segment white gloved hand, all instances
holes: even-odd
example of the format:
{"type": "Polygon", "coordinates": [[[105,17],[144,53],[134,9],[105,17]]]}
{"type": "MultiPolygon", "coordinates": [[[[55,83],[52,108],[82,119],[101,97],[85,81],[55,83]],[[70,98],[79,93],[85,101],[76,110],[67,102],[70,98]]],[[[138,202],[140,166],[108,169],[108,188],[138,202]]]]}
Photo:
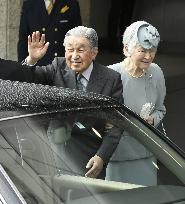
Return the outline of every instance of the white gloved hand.
{"type": "Polygon", "coordinates": [[[148,118],[150,115],[154,107],[152,104],[153,103],[147,103],[143,105],[140,113],[140,117],[144,119],[148,118]]]}

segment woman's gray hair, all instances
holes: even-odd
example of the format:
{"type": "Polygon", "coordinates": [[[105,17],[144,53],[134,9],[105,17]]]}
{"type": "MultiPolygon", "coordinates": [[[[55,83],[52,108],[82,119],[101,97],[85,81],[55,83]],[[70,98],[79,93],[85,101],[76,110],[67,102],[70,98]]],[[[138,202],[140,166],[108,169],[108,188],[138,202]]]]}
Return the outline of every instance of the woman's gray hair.
{"type": "Polygon", "coordinates": [[[136,45],[140,45],[142,47],[146,49],[156,48],[157,49],[160,39],[160,36],[156,28],[147,22],[145,21],[136,21],[126,28],[126,29],[123,35],[123,41],[122,41],[124,46],[127,45],[128,47],[128,52],[131,53],[133,49],[136,45]]]}
{"type": "Polygon", "coordinates": [[[79,27],[75,27],[67,32],[65,36],[63,45],[65,46],[68,38],[69,36],[84,37],[88,39],[92,48],[98,48],[98,36],[96,32],[93,28],[89,28],[84,26],[77,26],[79,27]]]}

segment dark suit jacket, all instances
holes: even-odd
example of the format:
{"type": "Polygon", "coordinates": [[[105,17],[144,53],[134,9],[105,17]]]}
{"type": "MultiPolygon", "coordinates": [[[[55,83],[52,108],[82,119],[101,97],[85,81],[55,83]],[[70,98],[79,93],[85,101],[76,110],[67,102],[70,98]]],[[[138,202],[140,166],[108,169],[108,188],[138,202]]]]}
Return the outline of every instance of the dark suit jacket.
{"type": "MultiPolygon", "coordinates": [[[[87,92],[92,92],[112,97],[118,101],[123,102],[122,93],[122,83],[121,78],[119,73],[102,65],[101,65],[94,61],[92,72],[87,86],[87,92]]],[[[67,88],[76,89],[76,83],[75,72],[69,68],[66,64],[65,58],[55,58],[51,65],[40,67],[35,67],[35,74],[34,79],[36,83],[48,84],[48,85],[67,88]]],[[[120,133],[117,129],[113,129],[111,134],[110,132],[106,134],[101,142],[95,141],[94,147],[96,147],[95,149],[87,150],[87,154],[91,151],[91,155],[88,157],[92,156],[92,153],[96,154],[100,156],[104,161],[104,162],[108,162],[111,156],[119,141],[120,137],[120,133]]],[[[81,143],[82,147],[87,143],[88,137],[84,136],[83,140],[85,144],[81,143]]],[[[83,137],[79,135],[81,142],[83,137]]],[[[76,142],[79,138],[76,136],[76,142]]]]}
{"type": "Polygon", "coordinates": [[[64,56],[64,50],[63,43],[64,37],[67,31],[76,26],[81,25],[81,21],[80,10],[79,6],[78,1],[74,0],[55,0],[54,8],[49,16],[45,6],[44,0],[26,0],[23,4],[20,22],[19,32],[18,51],[18,61],[20,62],[25,59],[28,54],[27,45],[28,35],[33,34],[31,33],[35,31],[39,31],[42,33],[46,34],[46,41],[50,42],[48,50],[46,54],[38,63],[38,65],[46,65],[52,62],[53,58],[57,56],[64,56]]]}

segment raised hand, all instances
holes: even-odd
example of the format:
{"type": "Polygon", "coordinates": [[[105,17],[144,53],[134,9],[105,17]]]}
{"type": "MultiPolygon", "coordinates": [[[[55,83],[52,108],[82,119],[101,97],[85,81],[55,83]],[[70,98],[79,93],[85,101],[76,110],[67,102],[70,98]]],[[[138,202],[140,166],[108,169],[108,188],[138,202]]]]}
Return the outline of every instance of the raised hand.
{"type": "Polygon", "coordinates": [[[49,44],[49,42],[45,43],[45,34],[43,34],[41,35],[39,31],[35,31],[37,32],[33,32],[31,36],[29,34],[28,39],[28,50],[29,56],[26,58],[27,64],[33,65],[34,64],[46,54],[49,44]]]}

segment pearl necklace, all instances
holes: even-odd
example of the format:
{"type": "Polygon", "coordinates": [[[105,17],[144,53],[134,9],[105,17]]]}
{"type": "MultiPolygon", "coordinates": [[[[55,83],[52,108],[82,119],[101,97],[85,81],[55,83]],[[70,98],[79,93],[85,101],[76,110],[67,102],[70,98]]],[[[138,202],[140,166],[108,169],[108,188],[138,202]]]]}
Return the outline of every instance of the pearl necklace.
{"type": "Polygon", "coordinates": [[[142,72],[139,76],[135,76],[135,75],[131,73],[127,70],[127,72],[131,77],[136,78],[140,78],[141,77],[145,74],[145,70],[143,69],[142,68],[142,72]]]}
{"type": "Polygon", "coordinates": [[[138,76],[136,76],[128,71],[126,68],[127,66],[125,62],[125,59],[123,62],[123,65],[126,71],[130,76],[134,78],[138,78],[142,77],[145,73],[145,71],[146,70],[142,69],[142,73],[138,76]]]}

